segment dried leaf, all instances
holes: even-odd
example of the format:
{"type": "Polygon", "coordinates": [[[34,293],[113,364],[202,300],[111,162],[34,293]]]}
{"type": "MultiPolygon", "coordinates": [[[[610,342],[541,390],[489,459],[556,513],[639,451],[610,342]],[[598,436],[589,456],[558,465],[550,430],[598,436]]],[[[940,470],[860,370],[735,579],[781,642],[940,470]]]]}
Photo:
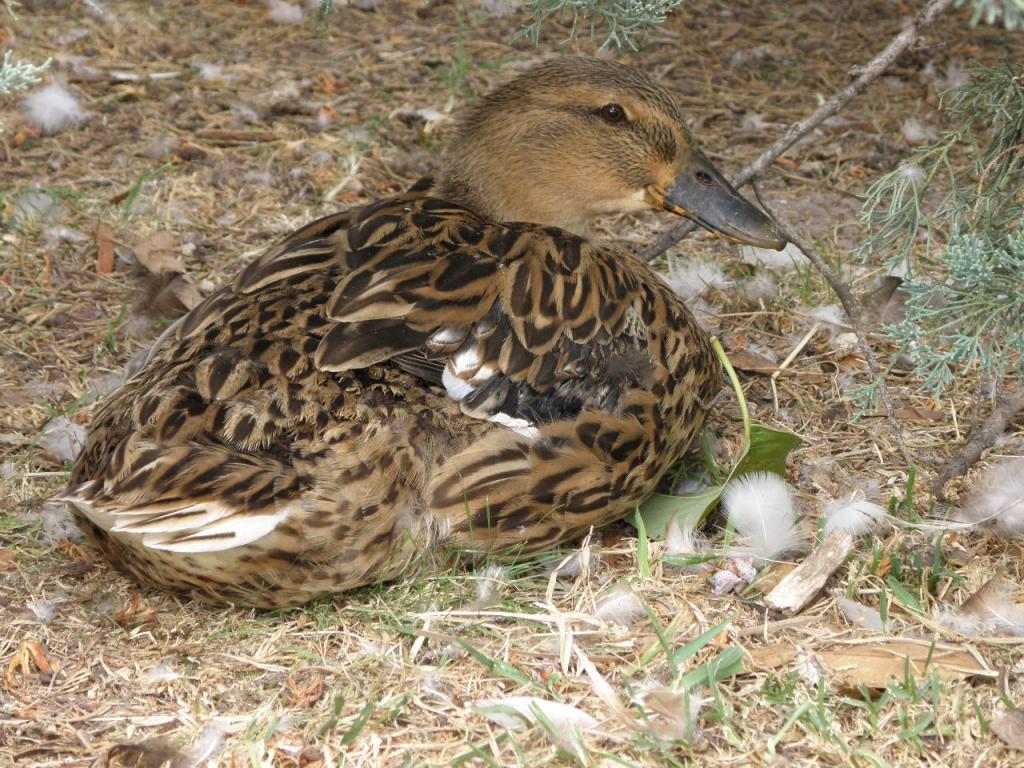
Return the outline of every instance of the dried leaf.
{"type": "Polygon", "coordinates": [[[991,722],[990,727],[992,732],[1012,749],[1024,751],[1024,709],[1011,709],[1001,717],[991,722]]]}
{"type": "Polygon", "coordinates": [[[139,276],[139,285],[133,305],[133,312],[155,319],[171,319],[179,317],[199,304],[203,297],[195,285],[185,274],[165,273],[156,275],[143,272],[139,276]]]}
{"type": "Polygon", "coordinates": [[[306,682],[298,682],[293,674],[288,676],[286,683],[291,695],[288,701],[288,706],[304,709],[308,709],[322,697],[324,689],[323,680],[321,676],[315,674],[306,682]]]}
{"type": "Polygon", "coordinates": [[[9,548],[0,548],[0,572],[14,570],[16,566],[17,551],[9,548]]]}
{"type": "Polygon", "coordinates": [[[778,368],[778,364],[760,355],[744,350],[730,350],[729,355],[729,359],[735,369],[750,373],[754,373],[769,376],[778,368]]]}
{"type": "Polygon", "coordinates": [[[143,240],[134,247],[133,253],[139,265],[154,275],[167,274],[185,274],[186,268],[179,255],[179,247],[172,233],[165,231],[158,231],[143,240]]]}
{"type": "Polygon", "coordinates": [[[42,675],[51,675],[56,665],[49,661],[39,643],[32,639],[25,639],[9,664],[4,677],[8,687],[14,687],[16,683],[15,674],[19,672],[23,675],[29,675],[35,670],[42,675]]]}
{"type": "Polygon", "coordinates": [[[156,609],[146,604],[139,592],[134,592],[129,600],[114,611],[113,616],[116,623],[124,628],[128,628],[157,622],[156,609]]]}
{"type": "MultiPolygon", "coordinates": [[[[924,679],[935,670],[943,680],[973,677],[995,678],[997,673],[981,663],[971,654],[952,645],[938,644],[933,648],[930,644],[885,639],[862,644],[836,645],[821,649],[813,649],[817,659],[830,676],[833,686],[844,692],[855,693],[861,687],[872,689],[883,689],[892,681],[904,681],[908,664],[911,674],[918,680],[924,679]]],[[[769,669],[788,668],[797,660],[797,648],[790,643],[778,643],[748,650],[755,666],[769,669]]]]}
{"type": "Polygon", "coordinates": [[[114,268],[115,254],[115,241],[112,227],[103,221],[96,224],[95,234],[95,238],[97,249],[97,259],[96,266],[98,274],[108,274],[112,272],[114,268]]]}

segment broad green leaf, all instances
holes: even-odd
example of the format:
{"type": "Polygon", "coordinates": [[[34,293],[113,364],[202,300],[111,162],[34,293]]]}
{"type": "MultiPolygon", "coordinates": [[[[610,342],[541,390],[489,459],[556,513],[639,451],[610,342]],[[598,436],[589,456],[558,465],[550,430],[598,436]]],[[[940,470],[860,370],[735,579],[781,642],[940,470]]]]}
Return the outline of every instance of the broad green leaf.
{"type": "Polygon", "coordinates": [[[751,428],[746,448],[739,461],[730,474],[730,479],[754,472],[770,472],[785,478],[786,472],[786,462],[789,453],[800,444],[801,440],[797,435],[754,424],[751,428]]]}
{"type": "Polygon", "coordinates": [[[801,442],[799,437],[791,433],[751,424],[745,398],[737,377],[717,338],[712,338],[712,344],[732,383],[739,402],[744,425],[744,448],[724,484],[718,485],[692,496],[677,496],[654,494],[639,507],[639,516],[650,539],[663,539],[673,515],[677,517],[677,523],[682,527],[687,524],[698,526],[717,504],[725,485],[730,480],[752,472],[766,471],[785,477],[787,455],[801,442]]]}
{"type": "Polygon", "coordinates": [[[693,519],[695,524],[703,520],[706,512],[716,504],[724,486],[716,486],[698,494],[690,496],[674,496],[662,494],[654,494],[640,506],[639,513],[642,520],[648,537],[657,540],[664,539],[668,525],[675,514],[681,528],[685,521],[693,519]]]}

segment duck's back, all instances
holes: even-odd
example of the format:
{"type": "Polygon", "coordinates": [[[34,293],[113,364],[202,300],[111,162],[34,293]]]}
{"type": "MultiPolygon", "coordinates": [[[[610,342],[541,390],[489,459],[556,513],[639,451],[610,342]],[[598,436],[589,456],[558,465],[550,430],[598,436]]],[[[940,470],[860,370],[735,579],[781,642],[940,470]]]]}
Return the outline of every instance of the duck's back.
{"type": "Polygon", "coordinates": [[[67,495],[96,542],[113,561],[147,583],[223,602],[279,607],[396,576],[418,559],[450,546],[516,552],[551,547],[628,513],[690,442],[703,422],[703,406],[718,387],[718,370],[704,336],[678,298],[641,262],[595,249],[571,234],[529,225],[497,225],[421,191],[318,220],[267,252],[165,334],[140,372],[99,407],[67,495]]]}

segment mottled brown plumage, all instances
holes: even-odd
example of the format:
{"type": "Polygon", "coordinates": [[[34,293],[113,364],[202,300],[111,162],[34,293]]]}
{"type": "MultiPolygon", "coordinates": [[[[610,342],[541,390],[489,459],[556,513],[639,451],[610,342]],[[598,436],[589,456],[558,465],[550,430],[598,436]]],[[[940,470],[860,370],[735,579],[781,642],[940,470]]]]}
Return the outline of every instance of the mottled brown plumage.
{"type": "MultiPolygon", "coordinates": [[[[111,560],[144,583],[213,601],[267,607],[288,605],[398,576],[455,548],[506,556],[553,547],[630,513],[688,446],[704,422],[706,404],[718,388],[720,372],[706,338],[681,300],[642,262],[550,225],[579,228],[596,213],[654,203],[707,222],[722,213],[683,196],[679,170],[699,161],[671,95],[644,75],[613,63],[563,58],[528,73],[467,112],[437,185],[425,181],[403,195],[317,220],[269,250],[160,338],[141,371],[99,406],[66,496],[92,538],[111,560]]],[[[717,226],[735,238],[777,245],[769,222],[742,208],[717,226]]],[[[715,175],[710,194],[742,200],[715,175]]]]}

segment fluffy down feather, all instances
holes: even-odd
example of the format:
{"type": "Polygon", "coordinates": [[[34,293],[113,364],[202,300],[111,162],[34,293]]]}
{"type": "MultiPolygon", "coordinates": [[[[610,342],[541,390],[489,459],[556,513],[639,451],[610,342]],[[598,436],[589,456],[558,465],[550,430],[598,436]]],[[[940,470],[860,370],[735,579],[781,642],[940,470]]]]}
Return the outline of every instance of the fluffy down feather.
{"type": "Polygon", "coordinates": [[[1005,537],[1012,537],[1024,534],[1024,458],[1013,458],[990,467],[974,485],[957,519],[962,522],[990,530],[1005,537]]]}
{"type": "Polygon", "coordinates": [[[723,491],[722,502],[729,521],[741,538],[740,546],[734,547],[730,553],[736,556],[749,556],[760,562],[770,561],[785,553],[801,549],[805,546],[805,537],[797,525],[795,508],[791,490],[784,480],[775,474],[764,472],[754,472],[730,481],[723,491]]]}
{"type": "Polygon", "coordinates": [[[60,84],[55,83],[30,92],[22,104],[30,123],[47,134],[54,134],[65,128],[75,126],[83,120],[83,112],[76,97],[60,84]]]}
{"type": "Polygon", "coordinates": [[[883,522],[886,515],[886,510],[878,504],[866,499],[862,491],[856,490],[826,504],[823,511],[825,518],[824,531],[826,535],[834,530],[845,529],[851,533],[855,538],[873,533],[877,530],[883,522]]]}

